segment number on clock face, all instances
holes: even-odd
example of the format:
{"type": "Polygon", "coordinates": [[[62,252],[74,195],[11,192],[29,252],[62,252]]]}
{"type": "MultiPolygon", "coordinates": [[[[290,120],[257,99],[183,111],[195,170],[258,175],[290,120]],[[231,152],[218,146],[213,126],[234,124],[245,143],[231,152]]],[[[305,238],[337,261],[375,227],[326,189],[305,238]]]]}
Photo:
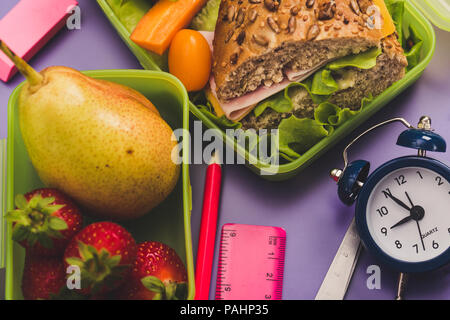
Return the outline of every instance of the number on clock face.
{"type": "Polygon", "coordinates": [[[449,248],[450,244],[450,182],[432,170],[419,167],[409,167],[393,171],[380,180],[373,189],[369,197],[366,210],[368,229],[375,242],[385,253],[394,258],[407,262],[420,262],[430,260],[438,256],[449,248]]]}

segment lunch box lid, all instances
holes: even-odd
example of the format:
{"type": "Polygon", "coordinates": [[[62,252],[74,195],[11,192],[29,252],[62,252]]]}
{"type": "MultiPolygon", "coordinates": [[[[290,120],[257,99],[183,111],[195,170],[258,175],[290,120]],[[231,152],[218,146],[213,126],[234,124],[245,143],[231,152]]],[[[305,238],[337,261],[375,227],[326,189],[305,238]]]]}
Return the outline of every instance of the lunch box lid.
{"type": "Polygon", "coordinates": [[[412,3],[436,26],[443,30],[450,31],[450,0],[411,0],[412,3]]]}

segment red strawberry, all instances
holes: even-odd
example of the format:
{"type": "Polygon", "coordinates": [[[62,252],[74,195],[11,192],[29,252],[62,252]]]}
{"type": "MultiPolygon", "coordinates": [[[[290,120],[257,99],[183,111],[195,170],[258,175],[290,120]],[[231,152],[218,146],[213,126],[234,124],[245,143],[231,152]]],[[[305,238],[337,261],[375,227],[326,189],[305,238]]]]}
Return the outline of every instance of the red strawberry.
{"type": "Polygon", "coordinates": [[[97,222],[86,227],[77,234],[68,245],[64,254],[64,259],[66,266],[71,265],[76,265],[80,267],[82,293],[93,296],[102,295],[107,292],[112,290],[122,283],[124,279],[127,275],[136,256],[137,247],[135,241],[129,232],[119,225],[111,222],[97,222]]]}
{"type": "Polygon", "coordinates": [[[24,298],[28,300],[45,299],[50,299],[52,295],[56,295],[65,284],[66,282],[65,277],[66,275],[64,265],[59,257],[39,257],[30,255],[26,255],[25,264],[22,279],[22,290],[24,298]]]}
{"type": "Polygon", "coordinates": [[[24,195],[17,195],[15,200],[17,209],[9,212],[6,216],[8,220],[13,222],[13,231],[12,238],[27,249],[27,254],[42,256],[54,256],[62,254],[66,246],[75,234],[79,232],[82,226],[82,216],[80,211],[69,197],[57,189],[44,188],[35,190],[24,195]]]}
{"type": "Polygon", "coordinates": [[[180,258],[172,248],[163,243],[147,241],[138,245],[137,259],[134,262],[130,276],[120,291],[119,297],[122,299],[139,300],[152,300],[161,299],[168,300],[185,299],[187,294],[187,273],[184,265],[180,258]]]}

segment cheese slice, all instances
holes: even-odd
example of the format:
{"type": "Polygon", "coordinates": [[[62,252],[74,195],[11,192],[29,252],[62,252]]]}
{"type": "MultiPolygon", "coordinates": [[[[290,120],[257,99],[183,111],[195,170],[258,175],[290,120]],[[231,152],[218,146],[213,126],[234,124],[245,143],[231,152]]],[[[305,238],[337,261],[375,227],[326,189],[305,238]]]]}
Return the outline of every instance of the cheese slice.
{"type": "Polygon", "coordinates": [[[371,10],[370,7],[369,7],[366,13],[370,16],[374,17],[375,19],[375,25],[377,25],[377,16],[379,13],[381,20],[381,31],[383,38],[384,38],[392,34],[396,31],[395,25],[389,12],[386,5],[384,0],[373,0],[373,4],[379,9],[371,10]]]}
{"type": "Polygon", "coordinates": [[[205,93],[206,97],[211,104],[217,116],[220,117],[225,114],[222,109],[220,105],[220,103],[213,93],[212,93],[210,88],[209,87],[205,89],[205,93]]]}

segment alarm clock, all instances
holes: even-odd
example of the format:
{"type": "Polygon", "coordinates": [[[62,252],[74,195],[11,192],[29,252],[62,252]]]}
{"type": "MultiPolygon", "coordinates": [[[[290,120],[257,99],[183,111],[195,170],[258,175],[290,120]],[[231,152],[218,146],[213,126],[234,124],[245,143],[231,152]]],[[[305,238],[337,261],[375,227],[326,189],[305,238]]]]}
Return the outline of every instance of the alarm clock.
{"type": "Polygon", "coordinates": [[[431,129],[431,119],[425,116],[420,119],[418,126],[414,127],[402,118],[396,118],[381,123],[365,131],[350,143],[343,151],[344,170],[336,169],[332,170],[331,175],[338,185],[338,196],[343,203],[350,205],[356,202],[355,211],[355,221],[358,233],[366,249],[381,261],[402,273],[426,272],[442,267],[450,262],[450,168],[442,162],[427,156],[427,152],[446,152],[446,141],[431,129]],[[354,143],[372,130],[398,121],[408,128],[398,136],[397,145],[418,150],[416,154],[397,158],[386,162],[369,174],[370,165],[368,161],[358,160],[348,163],[347,150],[354,143]]]}

